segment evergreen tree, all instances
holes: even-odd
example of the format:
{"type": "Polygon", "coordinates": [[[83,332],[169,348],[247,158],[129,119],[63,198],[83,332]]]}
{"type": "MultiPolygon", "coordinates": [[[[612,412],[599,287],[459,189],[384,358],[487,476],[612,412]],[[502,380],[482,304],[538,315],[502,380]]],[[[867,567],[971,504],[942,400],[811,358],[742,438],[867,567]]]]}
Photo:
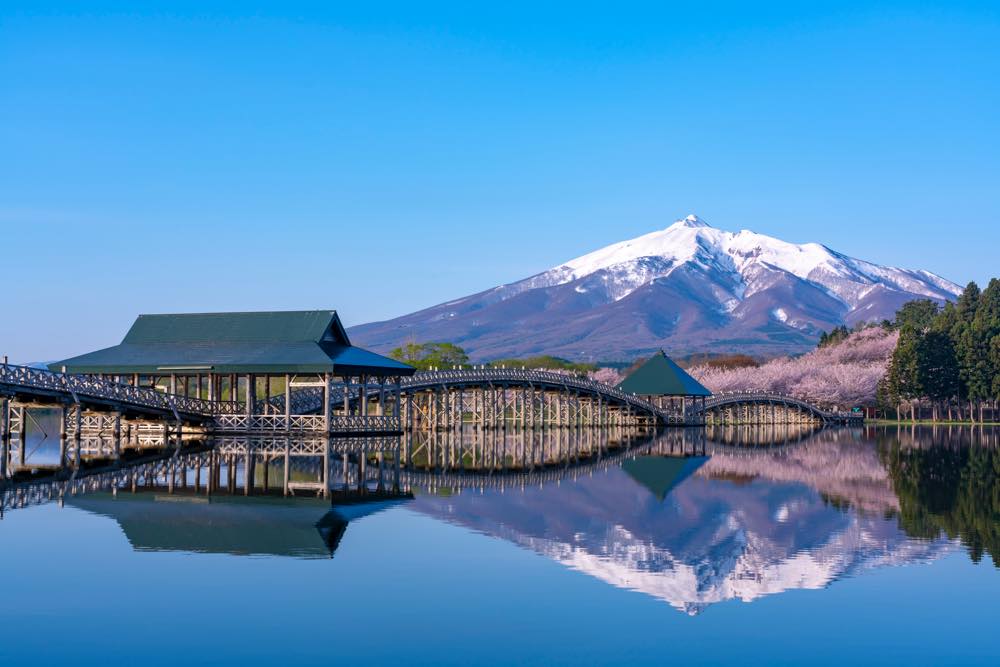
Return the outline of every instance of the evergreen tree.
{"type": "Polygon", "coordinates": [[[1000,280],[993,279],[979,297],[975,313],[961,344],[964,354],[968,376],[968,394],[971,399],[984,400],[996,397],[999,393],[995,391],[997,376],[1000,372],[1000,358],[995,354],[991,354],[994,338],[1000,335],[1000,280]]]}
{"type": "Polygon", "coordinates": [[[895,403],[916,400],[925,396],[925,388],[921,385],[920,362],[920,333],[913,326],[907,326],[900,333],[899,339],[891,359],[884,383],[884,391],[888,398],[895,403]]]}
{"type": "Polygon", "coordinates": [[[896,326],[901,330],[905,327],[909,326],[918,331],[923,331],[928,329],[932,326],[933,322],[939,311],[937,303],[929,299],[923,299],[921,300],[916,300],[905,303],[897,313],[896,318],[896,326]]]}
{"type": "Polygon", "coordinates": [[[984,291],[971,281],[956,302],[939,310],[936,304],[929,300],[912,301],[904,305],[897,314],[895,324],[901,333],[886,376],[880,387],[881,399],[895,402],[928,399],[937,403],[955,398],[968,401],[970,411],[974,414],[977,404],[982,418],[982,402],[1000,400],[1000,280],[992,279],[984,291]]]}
{"type": "Polygon", "coordinates": [[[953,319],[948,325],[949,334],[952,340],[958,362],[961,382],[960,398],[975,398],[970,386],[977,384],[976,375],[976,347],[973,342],[973,336],[972,325],[978,308],[981,291],[975,282],[969,282],[953,308],[953,319]]]}
{"type": "Polygon", "coordinates": [[[959,368],[951,339],[946,332],[933,330],[917,334],[915,348],[917,383],[923,393],[923,397],[939,402],[948,400],[957,395],[959,386],[959,368]]]}

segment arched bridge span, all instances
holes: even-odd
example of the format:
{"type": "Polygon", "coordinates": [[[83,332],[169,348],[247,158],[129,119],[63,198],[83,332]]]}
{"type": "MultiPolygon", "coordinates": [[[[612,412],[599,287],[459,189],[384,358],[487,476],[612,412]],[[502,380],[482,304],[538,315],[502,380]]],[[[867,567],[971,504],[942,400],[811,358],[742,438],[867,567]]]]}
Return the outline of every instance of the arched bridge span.
{"type": "Polygon", "coordinates": [[[823,424],[845,424],[863,421],[863,415],[859,413],[832,411],[825,410],[810,402],[796,397],[778,393],[751,391],[744,392],[729,392],[716,394],[706,399],[703,409],[703,416],[707,424],[753,424],[798,423],[804,421],[813,421],[823,424]]]}

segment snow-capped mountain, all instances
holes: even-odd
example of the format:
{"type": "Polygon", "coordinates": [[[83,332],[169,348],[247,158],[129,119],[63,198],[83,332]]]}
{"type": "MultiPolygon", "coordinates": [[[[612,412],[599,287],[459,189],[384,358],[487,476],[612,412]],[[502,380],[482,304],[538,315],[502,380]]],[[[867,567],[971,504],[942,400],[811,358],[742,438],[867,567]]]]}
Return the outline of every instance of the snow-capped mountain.
{"type": "Polygon", "coordinates": [[[385,322],[363,325],[350,330],[356,342],[382,351],[405,340],[455,342],[480,359],[543,353],[575,358],[605,359],[631,356],[664,347],[675,353],[736,350],[770,353],[798,351],[812,346],[821,331],[843,324],[891,318],[900,305],[917,297],[946,301],[960,294],[960,287],[930,272],[886,267],[849,257],[816,243],[795,244],[745,230],[736,233],[715,229],[693,214],[663,229],[589,253],[532,277],[385,322]]]}

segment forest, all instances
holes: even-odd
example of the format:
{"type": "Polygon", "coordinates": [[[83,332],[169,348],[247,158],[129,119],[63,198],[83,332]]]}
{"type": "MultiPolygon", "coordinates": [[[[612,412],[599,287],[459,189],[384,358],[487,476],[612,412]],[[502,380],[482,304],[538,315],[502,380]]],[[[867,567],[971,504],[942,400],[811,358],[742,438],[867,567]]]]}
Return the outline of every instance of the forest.
{"type": "Polygon", "coordinates": [[[995,419],[1000,391],[1000,280],[994,278],[983,291],[971,281],[956,301],[940,307],[931,300],[910,301],[897,313],[895,327],[899,332],[898,340],[878,392],[879,403],[888,410],[894,410],[899,417],[917,418],[920,406],[930,406],[932,420],[963,420],[983,422],[986,418],[995,419]]]}

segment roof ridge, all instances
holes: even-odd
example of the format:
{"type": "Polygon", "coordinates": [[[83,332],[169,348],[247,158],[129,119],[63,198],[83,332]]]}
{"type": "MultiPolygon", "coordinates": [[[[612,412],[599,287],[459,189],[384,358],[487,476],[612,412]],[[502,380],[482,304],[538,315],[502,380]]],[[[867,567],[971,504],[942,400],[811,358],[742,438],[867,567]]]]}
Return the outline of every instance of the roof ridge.
{"type": "Polygon", "coordinates": [[[272,314],[287,314],[328,313],[337,314],[337,309],[303,309],[301,310],[276,310],[254,311],[212,311],[179,313],[175,312],[147,313],[141,313],[136,317],[159,316],[183,317],[188,316],[223,315],[249,315],[272,314]]]}

